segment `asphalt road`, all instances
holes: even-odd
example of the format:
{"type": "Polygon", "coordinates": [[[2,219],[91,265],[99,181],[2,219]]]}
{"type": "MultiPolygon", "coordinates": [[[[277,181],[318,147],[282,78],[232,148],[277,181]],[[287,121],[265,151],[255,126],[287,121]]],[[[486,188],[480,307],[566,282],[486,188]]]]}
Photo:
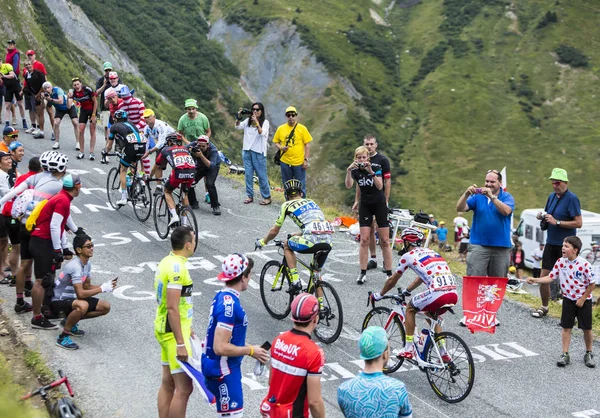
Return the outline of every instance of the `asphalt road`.
{"type": "MultiPolygon", "coordinates": [[[[93,282],[99,284],[119,275],[119,288],[112,294],[100,295],[112,304],[109,316],[81,323],[86,335],[77,341],[81,348],[77,351],[64,350],[54,345],[58,332],[29,329],[30,314],[18,316],[13,312],[14,288],[2,287],[0,293],[4,310],[21,325],[25,339],[38,347],[53,370],[62,369],[67,373],[77,394],[77,402],[90,418],[117,417],[137,418],[157,416],[156,397],[161,375],[159,347],[153,335],[153,323],[156,305],[153,295],[153,278],[156,265],[169,251],[169,243],[157,239],[151,219],[144,224],[137,221],[130,206],[114,212],[107,202],[105,188],[108,166],[86,160],[76,160],[72,130],[65,121],[62,128],[61,150],[70,157],[69,167],[83,176],[83,193],[73,201],[72,212],[77,225],[85,227],[96,243],[92,274],[93,282]]],[[[473,335],[457,325],[461,309],[455,317],[447,313],[445,328],[459,334],[468,343],[476,362],[475,385],[469,397],[459,404],[450,405],[436,397],[423,373],[414,367],[403,367],[392,376],[406,383],[416,417],[538,417],[591,416],[600,414],[596,369],[587,369],[583,363],[584,348],[582,334],[575,331],[571,350],[572,364],[562,370],[554,365],[561,351],[559,321],[549,318],[533,319],[522,305],[505,301],[499,313],[501,325],[493,335],[480,333],[473,335]]],[[[216,279],[222,258],[233,252],[243,252],[255,258],[254,281],[241,298],[249,319],[247,343],[259,344],[290,328],[290,320],[276,321],[263,308],[258,287],[258,276],[264,262],[280,257],[271,249],[252,254],[254,239],[263,236],[278,215],[277,206],[243,205],[244,190],[242,185],[220,177],[218,187],[223,213],[220,217],[213,216],[208,205],[204,204],[196,212],[201,233],[198,248],[189,265],[194,282],[194,330],[203,338],[206,328],[209,305],[220,285],[216,279]]],[[[333,417],[343,416],[337,406],[337,388],[343,381],[356,375],[360,369],[357,342],[362,321],[367,312],[366,295],[368,290],[379,290],[385,278],[382,272],[369,272],[367,283],[361,287],[355,284],[358,268],[358,245],[345,234],[337,233],[334,239],[335,245],[326,266],[327,280],[337,289],[343,302],[345,323],[342,335],[334,344],[324,347],[326,362],[322,383],[327,415],[333,417]]],[[[255,361],[247,358],[243,364],[246,417],[257,417],[259,403],[265,395],[268,377],[255,378],[252,373],[255,361]]],[[[26,157],[21,169],[25,172],[27,159],[50,148],[50,139],[35,140],[23,133],[20,138],[26,144],[26,157]]],[[[215,416],[214,409],[204,403],[196,391],[191,398],[188,416],[199,417],[215,416]]],[[[287,221],[282,230],[294,231],[296,227],[287,221]]],[[[399,284],[406,286],[410,280],[404,277],[399,284]]],[[[596,342],[593,349],[598,353],[600,345],[596,342]]]]}

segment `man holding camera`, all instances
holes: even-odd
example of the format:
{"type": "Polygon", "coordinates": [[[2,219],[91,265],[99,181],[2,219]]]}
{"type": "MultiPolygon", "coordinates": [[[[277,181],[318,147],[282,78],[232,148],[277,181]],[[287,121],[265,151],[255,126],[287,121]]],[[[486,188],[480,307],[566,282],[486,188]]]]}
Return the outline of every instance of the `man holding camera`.
{"type": "MultiPolygon", "coordinates": [[[[190,152],[194,158],[196,165],[195,181],[196,183],[204,177],[206,178],[205,184],[209,194],[212,211],[214,216],[220,216],[221,214],[217,191],[215,183],[218,175],[221,161],[218,151],[215,145],[211,143],[207,135],[200,135],[197,140],[189,143],[189,148],[190,152]]],[[[188,193],[190,204],[193,208],[198,206],[198,201],[193,186],[188,193]]]]}
{"type": "MultiPolygon", "coordinates": [[[[502,174],[497,170],[488,170],[485,179],[485,187],[480,188],[474,184],[468,187],[458,200],[456,208],[457,212],[473,211],[473,218],[467,257],[467,276],[507,277],[510,261],[510,250],[512,246],[511,237],[511,223],[510,218],[514,208],[514,199],[512,195],[502,189],[502,174]]],[[[460,325],[465,325],[463,319],[460,325]]]]}
{"type": "MultiPolygon", "coordinates": [[[[562,257],[562,250],[563,242],[566,237],[576,235],[576,229],[582,227],[582,218],[580,202],[577,196],[572,192],[568,190],[568,178],[567,171],[561,168],[554,168],[549,179],[552,183],[553,191],[549,196],[543,212],[538,213],[537,217],[540,221],[541,230],[547,230],[546,244],[543,251],[541,277],[548,276],[557,260],[562,257]]],[[[550,283],[540,283],[540,294],[542,301],[542,306],[530,314],[538,319],[548,314],[549,299],[560,299],[560,288],[552,288],[552,296],[550,283]]]]}

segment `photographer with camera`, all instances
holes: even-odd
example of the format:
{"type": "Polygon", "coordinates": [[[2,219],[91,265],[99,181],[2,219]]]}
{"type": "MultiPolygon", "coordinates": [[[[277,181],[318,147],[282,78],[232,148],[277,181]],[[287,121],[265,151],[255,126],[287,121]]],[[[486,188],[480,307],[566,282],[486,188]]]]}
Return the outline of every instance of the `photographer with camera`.
{"type": "MultiPolygon", "coordinates": [[[[466,261],[467,265],[467,276],[507,277],[510,262],[510,251],[512,246],[511,237],[511,223],[510,219],[514,209],[514,199],[512,195],[502,189],[502,174],[497,170],[488,170],[485,179],[485,187],[480,188],[474,184],[468,187],[458,200],[456,207],[457,212],[473,211],[473,218],[466,261]]],[[[466,325],[463,318],[461,325],[466,325]]]]}
{"type": "Polygon", "coordinates": [[[76,146],[79,146],[79,131],[78,127],[79,123],[78,119],[77,110],[71,98],[68,98],[64,91],[59,87],[55,87],[49,82],[47,81],[42,84],[43,95],[48,105],[52,105],[55,109],[53,127],[54,137],[56,142],[51,149],[60,149],[60,124],[64,116],[68,115],[71,120],[73,127],[76,146]]]}
{"type": "MultiPolygon", "coordinates": [[[[548,198],[543,212],[538,213],[537,217],[540,221],[540,228],[547,231],[547,237],[542,259],[541,277],[548,276],[557,260],[562,257],[562,250],[563,242],[566,237],[576,235],[576,229],[582,227],[582,218],[580,201],[574,193],[568,190],[568,178],[567,171],[561,168],[554,168],[549,179],[552,183],[553,191],[548,198]]],[[[540,283],[540,294],[542,301],[542,306],[530,314],[534,317],[540,318],[548,314],[549,299],[556,300],[560,298],[560,289],[556,283],[540,283]]]]}
{"type": "MultiPolygon", "coordinates": [[[[218,176],[221,160],[217,149],[215,145],[211,143],[207,135],[200,135],[197,140],[189,143],[188,148],[195,161],[196,166],[195,179],[195,184],[203,178],[206,178],[205,184],[208,190],[213,215],[220,216],[221,212],[215,183],[218,176]]],[[[198,205],[198,201],[193,187],[188,191],[190,206],[198,205]]]]}
{"type": "Polygon", "coordinates": [[[359,259],[361,271],[357,279],[357,284],[364,284],[366,278],[371,230],[373,226],[373,218],[375,217],[384,260],[384,268],[388,277],[392,275],[392,254],[389,242],[389,228],[388,213],[381,166],[377,164],[371,164],[368,149],[364,146],[359,146],[355,151],[353,162],[348,166],[344,185],[350,190],[356,181],[356,187],[360,188],[359,220],[360,224],[360,240],[359,259]]]}
{"type": "Polygon", "coordinates": [[[269,121],[265,119],[265,111],[262,103],[257,102],[252,104],[251,109],[239,109],[235,124],[235,128],[244,131],[242,157],[244,164],[246,191],[247,197],[244,201],[245,205],[253,202],[254,191],[253,186],[254,182],[253,178],[255,171],[258,178],[260,191],[263,200],[259,205],[267,205],[271,204],[271,197],[266,165],[267,142],[269,134],[269,130],[270,126],[269,121]]]}

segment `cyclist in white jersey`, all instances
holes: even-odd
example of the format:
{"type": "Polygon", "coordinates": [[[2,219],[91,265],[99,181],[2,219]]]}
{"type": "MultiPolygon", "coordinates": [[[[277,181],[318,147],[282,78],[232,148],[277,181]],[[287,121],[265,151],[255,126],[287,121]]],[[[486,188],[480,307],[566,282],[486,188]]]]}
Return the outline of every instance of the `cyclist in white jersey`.
{"type": "MultiPolygon", "coordinates": [[[[406,346],[397,356],[411,359],[417,357],[413,342],[415,327],[415,317],[417,312],[435,313],[439,308],[447,304],[456,304],[458,300],[455,279],[446,262],[437,252],[431,249],[421,247],[424,240],[424,234],[417,229],[410,227],[402,230],[401,237],[404,243],[403,254],[399,262],[397,270],[386,282],[380,293],[373,293],[371,297],[378,302],[390,290],[394,288],[402,275],[406,270],[411,269],[417,274],[417,278],[404,289],[403,294],[407,296],[422,283],[427,286],[427,290],[414,296],[407,305],[405,322],[406,338],[406,346]]],[[[444,346],[440,344],[440,353],[445,363],[452,360],[447,353],[444,346]]],[[[442,331],[441,326],[436,323],[434,332],[438,333],[442,331]]]]}

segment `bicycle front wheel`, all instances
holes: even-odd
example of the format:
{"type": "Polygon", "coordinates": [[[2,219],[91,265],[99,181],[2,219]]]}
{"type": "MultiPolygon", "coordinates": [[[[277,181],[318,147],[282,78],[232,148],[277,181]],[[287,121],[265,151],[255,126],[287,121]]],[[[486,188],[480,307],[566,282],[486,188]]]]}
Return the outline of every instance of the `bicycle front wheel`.
{"type": "Polygon", "coordinates": [[[426,373],[430,385],[438,397],[449,403],[457,403],[465,399],[469,394],[473,386],[475,374],[474,363],[472,355],[466,343],[456,334],[449,332],[442,332],[436,335],[434,344],[431,340],[426,348],[426,362],[441,365],[440,369],[426,368],[426,373]],[[444,350],[449,357],[444,361],[440,356],[444,357],[444,350]]]}
{"type": "Polygon", "coordinates": [[[396,314],[391,321],[390,318],[392,311],[390,308],[378,306],[371,310],[365,317],[363,321],[362,332],[369,326],[379,326],[385,329],[387,334],[390,348],[390,358],[382,371],[387,374],[392,373],[398,370],[404,362],[404,358],[398,358],[397,355],[404,347],[406,342],[404,326],[396,314]]]}
{"type": "Polygon", "coordinates": [[[196,240],[195,239],[195,244],[194,251],[196,250],[198,243],[198,226],[196,217],[191,207],[187,206],[183,206],[181,210],[179,215],[180,217],[180,221],[182,226],[188,226],[193,229],[196,240]]]}
{"type": "Polygon", "coordinates": [[[117,201],[121,199],[120,180],[118,167],[113,167],[109,172],[107,178],[107,183],[106,187],[108,200],[112,208],[117,210],[121,207],[116,204],[117,201]]]}
{"type": "Polygon", "coordinates": [[[131,186],[132,194],[132,201],[134,212],[140,222],[145,222],[150,217],[152,208],[152,200],[150,187],[145,181],[139,178],[134,178],[132,188],[131,186]]]}
{"type": "Polygon", "coordinates": [[[153,215],[156,232],[161,239],[166,239],[169,233],[169,224],[171,217],[166,201],[163,195],[155,196],[154,203],[154,208],[153,215]]]}
{"type": "Polygon", "coordinates": [[[262,301],[268,313],[274,318],[280,320],[288,316],[291,309],[291,304],[293,295],[290,288],[290,280],[283,264],[275,260],[271,260],[266,263],[261,271],[260,280],[260,291],[262,301]]]}
{"type": "Polygon", "coordinates": [[[314,331],[315,336],[323,343],[330,344],[337,340],[342,330],[343,324],[343,310],[341,301],[335,289],[328,282],[319,281],[313,288],[318,299],[322,298],[322,306],[319,313],[319,322],[314,331]]]}
{"type": "Polygon", "coordinates": [[[588,248],[582,251],[581,252],[580,256],[586,260],[591,264],[593,264],[596,260],[596,254],[593,250],[588,248]]]}

